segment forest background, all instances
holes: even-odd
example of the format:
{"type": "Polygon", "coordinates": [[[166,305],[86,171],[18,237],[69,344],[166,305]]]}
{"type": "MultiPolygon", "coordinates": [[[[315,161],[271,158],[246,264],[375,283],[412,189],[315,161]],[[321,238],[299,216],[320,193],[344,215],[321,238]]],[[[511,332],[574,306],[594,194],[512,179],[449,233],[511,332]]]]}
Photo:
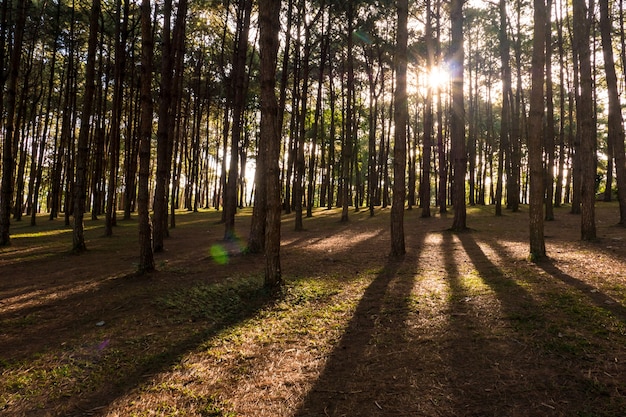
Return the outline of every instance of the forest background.
{"type": "Polygon", "coordinates": [[[626,223],[623,94],[626,84],[625,18],[623,0],[443,1],[228,0],[224,1],[4,0],[0,6],[0,81],[2,180],[0,187],[0,415],[192,415],[213,416],[398,415],[621,416],[626,405],[626,291],[624,229],[626,223]]]}
{"type": "Polygon", "coordinates": [[[10,244],[10,219],[20,222],[25,214],[33,225],[41,211],[74,226],[73,251],[84,251],[83,215],[105,216],[106,235],[112,235],[118,214],[127,220],[136,210],[140,216],[142,241],[140,271],[154,268],[149,252],[162,250],[169,228],[176,227],[175,209],[222,208],[226,240],[235,236],[235,212],[246,205],[255,207],[248,245],[250,252],[264,251],[269,207],[295,214],[295,230],[303,229],[302,216],[311,216],[313,207],[343,207],[342,221],[348,221],[349,211],[394,205],[399,211],[392,212],[392,253],[403,254],[402,210],[419,206],[426,218],[434,206],[443,214],[454,205],[453,229],[465,229],[465,205],[495,204],[497,216],[504,207],[516,212],[522,203],[531,203],[531,257],[543,257],[542,221],[554,219],[553,208],[568,203],[574,213],[581,212],[582,239],[595,239],[595,199],[619,199],[619,223],[624,225],[626,192],[621,92],[626,82],[626,44],[623,1],[523,1],[475,2],[428,0],[417,2],[354,1],[350,2],[290,0],[281,2],[219,1],[16,1],[1,3],[0,55],[2,92],[2,180],[0,214],[0,245],[10,244]],[[263,114],[273,116],[268,129],[263,128],[263,114]],[[277,101],[264,110],[264,97],[277,101]],[[271,154],[267,143],[277,142],[271,154]]]}

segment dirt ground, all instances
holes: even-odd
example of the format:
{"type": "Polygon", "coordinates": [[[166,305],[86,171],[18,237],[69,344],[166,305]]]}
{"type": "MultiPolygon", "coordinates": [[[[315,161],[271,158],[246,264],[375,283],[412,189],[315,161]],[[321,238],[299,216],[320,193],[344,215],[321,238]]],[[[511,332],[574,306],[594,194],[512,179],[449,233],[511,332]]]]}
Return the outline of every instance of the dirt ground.
{"type": "Polygon", "coordinates": [[[496,218],[491,207],[469,208],[468,233],[451,233],[452,214],[421,218],[419,209],[405,212],[407,256],[400,260],[389,259],[389,211],[351,213],[348,224],[339,223],[340,211],[317,210],[305,223],[306,231],[293,232],[293,214],[283,217],[281,254],[283,274],[293,296],[277,299],[254,288],[249,294],[225,289],[220,311],[194,305],[212,284],[230,285],[250,277],[262,277],[264,257],[244,253],[250,213],[247,209],[236,218],[241,241],[223,242],[218,212],[180,213],[163,252],[156,255],[157,273],[135,277],[137,249],[136,220],[120,221],[112,237],[103,237],[103,220],[86,221],[88,253],[70,255],[71,230],[58,221],[40,220],[37,227],[14,223],[12,246],[0,250],[0,416],[302,416],[623,416],[626,410],[626,229],[617,225],[617,205],[597,203],[598,241],[580,242],[580,219],[565,207],[556,210],[556,220],[544,224],[549,259],[535,264],[528,261],[528,208],[496,218]]]}

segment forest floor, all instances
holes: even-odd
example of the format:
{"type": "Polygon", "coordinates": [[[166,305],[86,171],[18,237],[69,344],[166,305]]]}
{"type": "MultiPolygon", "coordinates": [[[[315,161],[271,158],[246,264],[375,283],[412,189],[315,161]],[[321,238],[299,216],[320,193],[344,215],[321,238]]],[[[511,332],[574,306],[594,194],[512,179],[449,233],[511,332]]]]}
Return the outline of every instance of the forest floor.
{"type": "Polygon", "coordinates": [[[316,210],[301,232],[293,232],[294,215],[284,216],[281,258],[286,287],[278,295],[263,291],[263,256],[243,254],[251,212],[245,209],[236,219],[242,241],[224,242],[219,212],[177,213],[177,226],[165,242],[166,250],[156,256],[158,272],[145,276],[135,276],[138,249],[136,220],[119,221],[112,237],[103,237],[103,220],[86,220],[87,254],[70,255],[71,229],[58,220],[38,219],[39,227],[14,222],[12,246],[0,249],[0,416],[241,416],[249,417],[320,416],[625,416],[626,402],[626,229],[617,226],[617,205],[597,203],[598,241],[580,242],[579,216],[569,214],[569,207],[557,208],[555,221],[545,223],[548,260],[535,264],[528,260],[528,208],[496,218],[491,207],[468,208],[468,233],[451,233],[452,214],[421,218],[419,210],[406,211],[407,256],[401,260],[389,259],[389,211],[378,209],[372,218],[366,210],[350,213],[350,222],[341,224],[339,210],[316,210]]]}

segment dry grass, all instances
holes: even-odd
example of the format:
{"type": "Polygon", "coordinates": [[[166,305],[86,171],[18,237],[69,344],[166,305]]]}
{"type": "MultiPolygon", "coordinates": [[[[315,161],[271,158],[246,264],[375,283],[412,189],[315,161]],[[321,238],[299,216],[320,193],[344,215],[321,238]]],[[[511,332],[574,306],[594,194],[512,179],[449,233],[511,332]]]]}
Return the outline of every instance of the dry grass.
{"type": "MultiPolygon", "coordinates": [[[[527,214],[521,212],[495,218],[490,208],[470,208],[467,233],[456,234],[446,231],[452,220],[439,215],[423,220],[417,210],[406,212],[407,256],[401,260],[389,260],[388,211],[382,210],[371,219],[367,212],[353,213],[348,225],[338,223],[339,211],[318,210],[301,233],[292,232],[293,218],[286,215],[283,226],[283,269],[288,285],[279,295],[265,292],[262,287],[263,257],[242,254],[243,242],[223,244],[217,212],[180,213],[165,253],[158,255],[159,272],[149,277],[133,277],[136,224],[124,221],[113,240],[101,237],[101,222],[91,222],[89,252],[79,257],[68,254],[62,226],[46,224],[35,229],[18,225],[13,247],[0,250],[0,269],[12,279],[0,283],[1,357],[0,416],[54,416],[77,415],[130,416],[621,416],[626,406],[626,265],[625,230],[614,225],[615,205],[598,204],[599,241],[590,243],[578,241],[578,218],[558,209],[556,221],[545,224],[550,260],[536,264],[527,261],[527,214]],[[223,253],[223,261],[211,257],[223,253]]],[[[247,231],[248,211],[238,218],[238,230],[247,231]]]]}

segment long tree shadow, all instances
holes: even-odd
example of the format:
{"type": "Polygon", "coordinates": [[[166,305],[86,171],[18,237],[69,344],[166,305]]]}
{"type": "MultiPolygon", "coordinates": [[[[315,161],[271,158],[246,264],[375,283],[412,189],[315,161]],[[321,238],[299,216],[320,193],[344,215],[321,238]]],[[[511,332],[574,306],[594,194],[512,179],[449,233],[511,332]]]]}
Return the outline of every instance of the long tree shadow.
{"type": "Polygon", "coordinates": [[[562,271],[551,259],[546,259],[535,264],[552,277],[564,283],[581,292],[597,307],[608,311],[617,317],[626,324],[626,307],[608,295],[600,291],[595,287],[562,271]]]}
{"type": "MultiPolygon", "coordinates": [[[[553,381],[549,372],[544,374],[542,369],[532,369],[538,358],[531,340],[532,334],[524,334],[524,330],[532,333],[535,329],[545,327],[545,320],[540,309],[529,293],[489,259],[477,243],[472,233],[456,234],[471,263],[466,271],[457,270],[458,260],[448,254],[446,262],[451,292],[451,331],[453,335],[448,353],[451,366],[450,382],[459,415],[475,416],[494,415],[550,415],[551,398],[543,393],[559,385],[560,381],[553,381]],[[466,344],[460,347],[457,341],[462,341],[466,344]],[[528,396],[538,396],[530,402],[528,396]],[[487,284],[487,292],[480,287],[487,284]]],[[[452,235],[448,233],[444,238],[444,253],[453,254],[452,235]]],[[[550,365],[547,361],[544,365],[549,369],[550,365]]]]}
{"type": "MultiPolygon", "coordinates": [[[[45,415],[90,415],[149,379],[153,375],[167,370],[180,361],[183,356],[197,348],[204,342],[218,333],[251,317],[276,300],[276,296],[259,285],[249,285],[228,290],[229,294],[236,296],[232,305],[227,306],[230,310],[221,316],[210,319],[196,318],[192,324],[182,311],[187,320],[172,321],[166,317],[177,313],[158,307],[156,299],[149,309],[135,307],[145,304],[141,302],[132,303],[132,296],[136,294],[136,285],[132,284],[132,294],[111,304],[109,310],[119,312],[100,328],[93,326],[84,326],[85,332],[80,336],[83,342],[71,338],[85,319],[76,314],[77,323],[65,323],[71,330],[61,332],[61,337],[50,331],[48,341],[17,362],[2,360],[2,371],[8,379],[14,365],[19,370],[23,362],[30,363],[49,356],[56,366],[69,372],[68,379],[56,381],[50,379],[47,383],[59,383],[59,391],[53,386],[48,387],[50,403],[23,403],[19,401],[8,403],[0,415],[26,415],[30,416],[45,415]],[[63,405],[55,402],[58,395],[67,396],[78,389],[81,395],[71,395],[63,405]],[[69,337],[61,344],[63,335],[69,337]]],[[[90,296],[107,297],[106,291],[98,291],[90,296]]],[[[37,392],[37,386],[26,386],[33,393],[37,392]]],[[[14,389],[21,389],[19,385],[14,385],[14,389]]]]}
{"type": "MultiPolygon", "coordinates": [[[[259,264],[258,259],[252,256],[237,257],[232,265],[214,265],[207,277],[186,279],[184,283],[177,284],[169,279],[180,273],[173,266],[169,272],[157,272],[152,278],[120,277],[113,279],[94,277],[86,288],[49,298],[37,305],[17,306],[14,315],[0,316],[3,323],[13,326],[11,334],[0,337],[0,371],[14,379],[14,383],[9,380],[11,399],[0,411],[0,415],[80,415],[95,413],[138,387],[150,382],[154,375],[169,371],[185,356],[224,330],[234,327],[256,315],[276,301],[276,295],[264,292],[259,281],[258,285],[230,289],[222,301],[224,305],[219,317],[199,311],[188,314],[189,299],[181,300],[182,312],[167,310],[160,300],[169,298],[175,293],[195,295],[198,287],[221,281],[221,277],[230,276],[231,266],[245,275],[252,274],[259,264]],[[30,389],[29,396],[37,395],[37,390],[49,389],[33,385],[23,386],[20,382],[25,364],[35,368],[53,364],[69,373],[67,377],[59,376],[58,380],[42,380],[41,384],[56,384],[48,392],[48,398],[36,403],[20,401],[20,389],[30,389]],[[71,313],[61,316],[60,311],[68,312],[67,305],[75,306],[71,313]],[[231,302],[234,293],[236,302],[231,302]]],[[[360,241],[333,250],[337,258],[349,257],[350,250],[361,251],[371,243],[360,241]]],[[[335,267],[335,262],[328,261],[323,251],[312,250],[312,264],[329,264],[335,267]]],[[[381,264],[382,255],[373,254],[371,261],[360,264],[360,268],[372,268],[381,264]]],[[[371,236],[384,240],[379,230],[371,236]]],[[[228,280],[225,285],[231,285],[234,281],[228,280]]],[[[295,279],[303,272],[297,271],[295,279]]],[[[199,262],[211,262],[201,258],[199,262]]]]}
{"type": "MultiPolygon", "coordinates": [[[[484,368],[492,371],[472,376],[477,380],[491,380],[493,386],[472,392],[476,403],[471,407],[482,411],[472,415],[582,415],[608,412],[623,409],[623,395],[609,395],[606,387],[614,383],[609,375],[598,378],[603,364],[597,363],[591,366],[588,360],[596,361],[595,354],[592,350],[594,334],[583,334],[587,329],[577,323],[580,317],[570,317],[568,311],[555,311],[549,301],[537,299],[537,294],[544,296],[554,290],[549,282],[543,282],[531,276],[532,270],[522,269],[505,270],[494,263],[471,234],[463,234],[458,237],[481,279],[496,296],[500,313],[484,323],[477,333],[487,337],[473,356],[474,360],[486,360],[484,368]],[[491,321],[493,330],[484,325],[491,321]]],[[[495,253],[506,253],[506,249],[496,241],[490,239],[488,244],[495,253]]]]}
{"type": "Polygon", "coordinates": [[[341,339],[327,360],[324,370],[294,416],[397,416],[406,411],[401,408],[405,402],[400,397],[410,396],[411,387],[417,359],[406,349],[410,341],[405,337],[406,323],[411,314],[417,314],[411,298],[414,281],[417,255],[412,254],[401,260],[388,259],[386,264],[365,291],[341,339]]]}

